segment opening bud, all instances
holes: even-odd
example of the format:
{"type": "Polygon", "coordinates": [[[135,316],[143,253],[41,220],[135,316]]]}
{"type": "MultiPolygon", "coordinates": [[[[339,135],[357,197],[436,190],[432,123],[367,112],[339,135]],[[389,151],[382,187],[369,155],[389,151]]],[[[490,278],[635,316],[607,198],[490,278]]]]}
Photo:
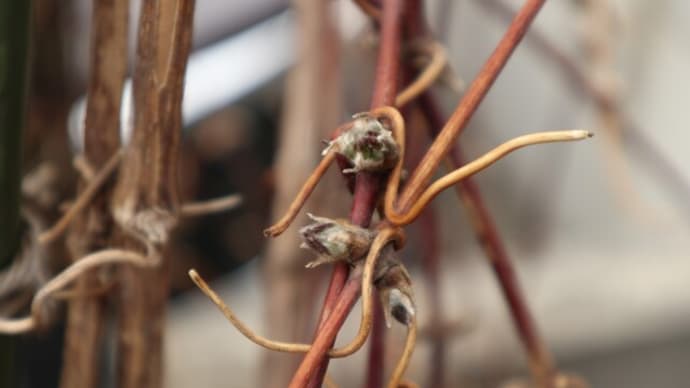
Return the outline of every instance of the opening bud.
{"type": "Polygon", "coordinates": [[[349,262],[353,262],[363,257],[368,251],[372,241],[375,236],[375,232],[352,224],[345,220],[336,220],[307,214],[313,222],[299,230],[303,242],[300,247],[310,249],[317,253],[319,257],[305,266],[308,268],[312,268],[324,263],[329,263],[344,260],[349,262]]]}
{"type": "Polygon", "coordinates": [[[409,326],[412,322],[416,312],[414,300],[414,296],[410,276],[403,264],[390,252],[382,257],[377,268],[377,277],[375,281],[384,310],[384,314],[387,327],[391,328],[391,322],[393,318],[405,326],[409,326]]]}
{"type": "Polygon", "coordinates": [[[386,171],[393,168],[399,157],[399,150],[391,131],[385,128],[383,124],[377,119],[365,112],[355,114],[352,127],[333,140],[324,151],[324,154],[332,149],[339,154],[347,158],[353,167],[343,170],[343,173],[356,173],[360,171],[377,172],[386,171]]]}

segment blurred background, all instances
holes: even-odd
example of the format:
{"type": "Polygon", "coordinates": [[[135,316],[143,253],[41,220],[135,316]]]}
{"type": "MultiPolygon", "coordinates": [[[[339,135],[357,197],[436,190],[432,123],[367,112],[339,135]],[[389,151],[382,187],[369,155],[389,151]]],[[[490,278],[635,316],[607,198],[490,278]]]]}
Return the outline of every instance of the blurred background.
{"type": "MultiPolygon", "coordinates": [[[[690,59],[688,47],[690,3],[679,0],[548,1],[459,141],[468,157],[478,156],[509,138],[530,132],[574,128],[592,129],[596,136],[586,142],[538,146],[516,152],[476,177],[514,263],[538,325],[561,368],[584,377],[594,387],[687,387],[690,380],[690,201],[690,162],[687,109],[690,59]]],[[[368,108],[377,46],[374,28],[350,0],[294,0],[197,0],[193,56],[190,60],[184,103],[185,134],[180,166],[183,198],[206,199],[237,192],[244,198],[239,209],[182,224],[173,243],[172,288],[166,332],[166,387],[284,387],[299,357],[269,354],[242,337],[186,277],[187,268],[196,267],[249,326],[276,339],[309,341],[330,269],[304,270],[313,255],[298,248],[297,228],[306,222],[302,215],[282,237],[270,242],[260,232],[280,214],[318,160],[322,142],[339,123],[368,108]]],[[[466,213],[450,191],[433,202],[442,269],[439,284],[445,325],[445,387],[496,387],[528,375],[526,361],[495,279],[475,239],[466,213]]],[[[80,147],[79,100],[87,89],[90,0],[34,0],[33,52],[28,121],[24,155],[27,174],[49,161],[57,171],[48,205],[70,197],[76,182],[70,159],[80,147]]],[[[427,19],[436,37],[445,45],[456,78],[469,84],[491,52],[522,0],[426,0],[427,19]]],[[[58,325],[52,333],[21,337],[23,384],[28,387],[55,387],[60,366],[62,328],[58,325]]],[[[415,283],[422,328],[429,323],[429,287],[418,260],[424,249],[421,236],[429,226],[422,224],[408,227],[409,242],[403,254],[415,283]]],[[[347,217],[350,201],[342,179],[333,168],[305,210],[327,217],[347,217]]],[[[363,380],[366,350],[331,363],[330,374],[342,387],[359,386],[363,380]]],[[[426,387],[433,339],[421,336],[407,376],[426,387]]],[[[435,88],[448,115],[461,96],[443,82],[435,88]]],[[[359,322],[357,305],[339,339],[351,338],[359,322]]],[[[391,363],[402,346],[393,327],[388,340],[391,363]]],[[[132,1],[132,58],[139,1],[132,1]]],[[[109,387],[113,371],[105,372],[102,386],[109,387]]]]}

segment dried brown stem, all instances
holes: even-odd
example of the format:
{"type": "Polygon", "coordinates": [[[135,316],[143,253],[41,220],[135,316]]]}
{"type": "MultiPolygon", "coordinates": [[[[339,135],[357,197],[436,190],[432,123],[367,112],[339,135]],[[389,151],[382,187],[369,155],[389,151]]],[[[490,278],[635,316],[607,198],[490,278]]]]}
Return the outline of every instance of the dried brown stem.
{"type": "MultiPolygon", "coordinates": [[[[98,188],[98,194],[70,229],[67,242],[71,257],[75,261],[88,254],[106,247],[114,224],[108,208],[112,192],[112,185],[103,185],[121,160],[119,133],[122,89],[127,69],[127,42],[129,1],[106,0],[93,2],[93,11],[89,68],[90,72],[84,126],[84,153],[75,157],[75,168],[79,169],[81,160],[82,182],[78,199],[62,220],[69,220],[69,213],[78,211],[80,199],[87,198],[90,190],[98,188]]],[[[60,377],[60,388],[76,387],[90,388],[99,386],[99,371],[101,364],[103,333],[105,316],[103,295],[90,293],[92,290],[102,288],[102,282],[95,273],[85,273],[75,280],[73,290],[76,295],[69,303],[66,323],[62,373],[60,377]]]]}
{"type": "Polygon", "coordinates": [[[420,197],[426,184],[457,137],[467,124],[478,106],[505,65],[510,56],[521,40],[532,21],[546,0],[527,0],[518,13],[494,51],[461,100],[458,106],[434,141],[429,150],[419,165],[412,174],[409,182],[404,189],[400,197],[399,209],[406,210],[420,197]]]}
{"type": "Polygon", "coordinates": [[[82,153],[81,155],[76,155],[73,159],[72,163],[74,168],[79,174],[82,180],[87,181],[91,181],[94,177],[96,173],[93,168],[82,153]]]}
{"type": "Polygon", "coordinates": [[[184,217],[195,217],[234,209],[242,203],[242,197],[237,194],[227,196],[204,201],[187,203],[183,204],[180,209],[180,215],[184,217]]]}
{"type": "MultiPolygon", "coordinates": [[[[185,68],[190,50],[194,9],[194,0],[161,1],[151,0],[142,3],[137,42],[137,58],[133,77],[134,115],[134,130],[121,167],[112,206],[115,219],[126,234],[118,237],[129,247],[135,247],[143,242],[155,244],[165,257],[165,247],[171,231],[178,219],[179,202],[177,190],[177,161],[181,123],[181,106],[185,68]]],[[[164,259],[160,267],[149,271],[125,267],[119,272],[120,287],[117,299],[119,314],[118,330],[119,340],[117,367],[119,386],[123,388],[156,388],[162,386],[162,342],[166,303],[168,292],[168,263],[164,259]]]]}
{"type": "Polygon", "coordinates": [[[96,252],[79,259],[45,284],[36,292],[31,305],[31,315],[25,318],[5,319],[0,319],[0,332],[7,334],[25,333],[39,328],[44,319],[44,310],[46,301],[72,282],[82,277],[91,270],[111,264],[123,263],[135,265],[141,267],[150,267],[158,265],[160,261],[158,256],[146,257],[136,252],[117,249],[109,249],[96,252]]]}
{"type": "Polygon", "coordinates": [[[38,241],[42,244],[48,244],[61,235],[80,212],[86,208],[106,182],[116,170],[122,157],[122,153],[117,150],[113,155],[98,172],[95,176],[93,180],[89,181],[65,214],[49,229],[39,235],[38,241]]]}

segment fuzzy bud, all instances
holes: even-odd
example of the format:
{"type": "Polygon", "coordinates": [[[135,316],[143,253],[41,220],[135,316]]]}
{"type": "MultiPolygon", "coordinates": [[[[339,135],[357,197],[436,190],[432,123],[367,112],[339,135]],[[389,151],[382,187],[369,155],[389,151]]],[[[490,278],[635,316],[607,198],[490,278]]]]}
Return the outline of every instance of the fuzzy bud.
{"type": "Polygon", "coordinates": [[[411,324],[414,316],[416,312],[413,292],[410,275],[400,261],[391,254],[387,254],[382,257],[377,268],[377,276],[375,283],[379,293],[384,311],[386,324],[390,329],[392,318],[407,326],[411,324]]]}
{"type": "Polygon", "coordinates": [[[359,113],[353,116],[354,120],[351,128],[329,143],[328,147],[324,150],[324,154],[333,149],[339,154],[347,158],[353,167],[342,171],[344,173],[356,173],[360,171],[378,172],[390,170],[398,160],[399,154],[398,146],[394,139],[390,130],[386,129],[382,123],[367,113],[359,113]]]}
{"type": "Polygon", "coordinates": [[[315,216],[308,214],[313,222],[298,231],[304,241],[300,247],[311,249],[319,255],[318,259],[307,264],[307,268],[312,268],[321,264],[344,260],[349,262],[353,262],[365,255],[368,251],[375,234],[374,232],[364,228],[356,226],[344,220],[333,220],[328,218],[315,216]]]}

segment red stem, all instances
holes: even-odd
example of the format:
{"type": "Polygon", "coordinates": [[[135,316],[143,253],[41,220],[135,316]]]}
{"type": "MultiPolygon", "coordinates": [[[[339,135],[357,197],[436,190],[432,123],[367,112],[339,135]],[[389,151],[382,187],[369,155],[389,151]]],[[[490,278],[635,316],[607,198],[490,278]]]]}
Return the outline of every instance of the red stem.
{"type": "Polygon", "coordinates": [[[430,331],[432,339],[432,344],[429,373],[429,381],[427,386],[432,387],[442,387],[445,373],[445,351],[444,324],[441,304],[440,281],[440,264],[439,243],[438,239],[439,233],[436,214],[433,208],[427,208],[421,215],[419,219],[420,224],[421,244],[423,255],[422,262],[424,274],[427,280],[430,304],[430,331]]]}
{"type": "Polygon", "coordinates": [[[370,345],[367,365],[366,388],[377,388],[383,386],[384,373],[384,362],[385,344],[384,340],[385,336],[385,325],[382,307],[380,303],[375,303],[373,324],[369,339],[370,345]]]}
{"type": "Polygon", "coordinates": [[[320,328],[316,338],[292,379],[288,388],[299,388],[307,386],[310,378],[318,370],[326,352],[333,346],[333,342],[337,334],[358,297],[361,290],[361,270],[358,274],[351,276],[343,288],[338,298],[337,302],[327,320],[320,328]]]}
{"type": "MultiPolygon", "coordinates": [[[[327,318],[331,315],[332,311],[335,306],[338,297],[341,293],[349,274],[349,268],[347,264],[343,263],[336,263],[332,274],[319,318],[319,324],[316,333],[317,334],[321,331],[327,322],[327,318]]],[[[309,380],[306,387],[309,388],[319,388],[325,376],[328,366],[329,359],[327,357],[318,367],[316,372],[313,377],[309,380]]]]}
{"type": "MultiPolygon", "coordinates": [[[[679,203],[685,204],[686,214],[690,214],[690,209],[687,205],[687,199],[690,195],[690,182],[672,161],[663,153],[644,129],[637,126],[632,118],[617,106],[615,108],[622,117],[624,129],[622,133],[624,141],[637,148],[638,154],[641,158],[646,159],[646,165],[654,169],[652,176],[659,180],[673,191],[679,199],[679,203]]],[[[537,31],[533,31],[525,37],[525,43],[532,46],[548,60],[554,63],[567,83],[567,90],[576,94],[590,98],[597,104],[605,108],[615,105],[606,93],[601,93],[577,63],[544,35],[537,31]]],[[[479,0],[477,3],[496,13],[499,17],[509,21],[515,12],[510,6],[501,1],[493,0],[479,0]]],[[[685,218],[690,221],[690,216],[685,218]]]]}
{"type": "MultiPolygon", "coordinates": [[[[346,292],[352,283],[358,283],[352,275],[341,292],[337,292],[339,284],[347,277],[348,265],[336,265],[322,311],[314,344],[301,362],[289,386],[293,388],[302,387],[320,387],[330,359],[325,354],[333,345],[337,334],[349,311],[337,306],[352,306],[359,296],[359,287],[356,292],[346,292]]],[[[371,108],[393,104],[397,90],[397,80],[399,68],[400,34],[400,22],[402,11],[402,0],[383,0],[383,7],[380,48],[376,71],[376,81],[372,98],[371,108]]],[[[355,182],[353,203],[350,215],[351,223],[368,227],[375,210],[381,187],[381,176],[367,173],[358,173],[355,182]]],[[[371,367],[383,368],[382,358],[380,364],[371,367]]]]}
{"type": "MultiPolygon", "coordinates": [[[[472,178],[468,177],[455,186],[459,196],[465,203],[470,212],[476,236],[489,260],[509,307],[519,337],[528,355],[530,366],[534,377],[541,387],[549,385],[551,378],[556,374],[551,355],[541,339],[525,299],[510,259],[492,217],[487,208],[478,187],[472,178]]],[[[435,136],[444,121],[438,105],[429,92],[422,95],[419,101],[420,106],[428,121],[432,136],[435,136]]],[[[448,156],[454,168],[462,166],[464,162],[458,147],[453,145],[448,156]]]]}
{"type": "Polygon", "coordinates": [[[467,124],[482,100],[498,76],[525,33],[527,29],[546,0],[527,0],[514,19],[496,48],[487,61],[478,75],[467,90],[456,109],[443,127],[420,164],[415,170],[400,196],[399,208],[404,211],[418,198],[433,174],[457,137],[467,124]]]}

